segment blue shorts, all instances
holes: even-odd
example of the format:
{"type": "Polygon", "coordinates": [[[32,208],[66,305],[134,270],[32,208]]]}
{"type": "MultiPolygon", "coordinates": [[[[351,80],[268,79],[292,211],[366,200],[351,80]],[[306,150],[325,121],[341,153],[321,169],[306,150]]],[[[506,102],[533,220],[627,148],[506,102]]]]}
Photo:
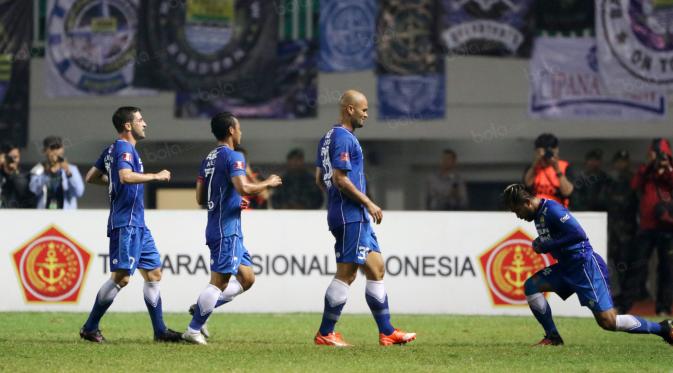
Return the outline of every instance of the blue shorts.
{"type": "Polygon", "coordinates": [[[596,253],[592,253],[587,259],[580,262],[562,266],[558,263],[543,269],[535,274],[532,279],[538,286],[544,283],[549,284],[555,293],[556,293],[564,300],[575,293],[577,294],[581,305],[589,308],[594,312],[602,312],[613,308],[613,304],[609,286],[609,279],[607,266],[602,257],[596,253]]]}
{"type": "Polygon", "coordinates": [[[367,255],[372,251],[381,253],[376,236],[369,222],[354,222],[343,225],[330,231],[336,239],[335,248],[336,263],[355,263],[362,266],[366,261],[367,255]]]}
{"type": "Polygon", "coordinates": [[[161,267],[161,263],[160,256],[152,236],[150,230],[144,227],[127,226],[113,229],[110,235],[110,245],[109,249],[110,271],[115,272],[118,270],[126,270],[132,275],[136,268],[151,270],[161,267]]]}
{"type": "Polygon", "coordinates": [[[239,265],[252,266],[251,256],[243,244],[243,238],[236,235],[232,235],[219,240],[207,244],[210,250],[210,271],[218,273],[236,275],[238,272],[239,265]]]}

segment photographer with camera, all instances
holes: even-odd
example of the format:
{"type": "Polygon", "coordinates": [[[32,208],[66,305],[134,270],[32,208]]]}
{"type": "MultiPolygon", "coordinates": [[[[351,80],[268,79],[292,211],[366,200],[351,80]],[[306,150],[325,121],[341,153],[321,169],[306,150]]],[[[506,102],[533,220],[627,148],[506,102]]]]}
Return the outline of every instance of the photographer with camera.
{"type": "Polygon", "coordinates": [[[637,172],[631,180],[631,188],[640,193],[639,215],[640,223],[633,250],[628,255],[625,280],[619,307],[623,310],[629,309],[635,301],[642,297],[641,291],[645,286],[648,275],[648,265],[652,252],[655,248],[658,254],[657,285],[655,304],[655,311],[661,315],[670,315],[673,299],[673,161],[670,143],[665,139],[653,139],[648,152],[648,162],[640,166],[637,172]]]}
{"type": "Polygon", "coordinates": [[[0,146],[0,208],[33,208],[35,200],[34,196],[30,191],[28,187],[29,180],[27,175],[20,170],[20,151],[18,147],[12,144],[4,144],[0,146]]]}
{"type": "Polygon", "coordinates": [[[84,184],[80,173],[77,166],[69,163],[64,157],[64,146],[61,138],[56,136],[48,136],[43,141],[43,150],[45,157],[45,161],[34,166],[31,171],[30,184],[30,189],[37,197],[37,209],[77,209],[77,199],[83,195],[84,191],[84,184]]]}
{"type": "Polygon", "coordinates": [[[573,191],[574,187],[571,181],[572,176],[570,167],[568,162],[559,158],[559,140],[554,134],[544,133],[537,137],[534,144],[534,159],[531,165],[526,170],[524,174],[524,185],[533,193],[535,197],[553,200],[562,204],[567,208],[569,204],[569,198],[573,191]]]}

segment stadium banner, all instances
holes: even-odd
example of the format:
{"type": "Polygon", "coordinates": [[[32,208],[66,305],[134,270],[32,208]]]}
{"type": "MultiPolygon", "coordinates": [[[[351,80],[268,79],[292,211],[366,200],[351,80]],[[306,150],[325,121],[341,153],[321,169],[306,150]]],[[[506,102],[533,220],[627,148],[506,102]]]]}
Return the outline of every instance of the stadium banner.
{"type": "Polygon", "coordinates": [[[371,69],[375,67],[376,20],[378,9],[377,0],[320,0],[320,41],[319,70],[325,72],[341,72],[371,69]]]}
{"type": "MultiPolygon", "coordinates": [[[[533,224],[523,222],[510,213],[466,212],[444,213],[412,212],[386,212],[383,223],[375,227],[386,265],[386,285],[392,313],[421,313],[530,315],[523,288],[524,280],[552,262],[551,257],[535,254],[530,243],[536,235],[533,224]]],[[[4,210],[0,217],[0,278],[4,286],[0,311],[89,311],[99,288],[110,275],[106,226],[108,212],[103,210],[50,211],[4,210]]],[[[252,257],[256,280],[251,290],[216,312],[322,312],[324,293],[335,272],[334,239],[327,229],[325,211],[245,211],[242,218],[245,245],[252,257]]],[[[170,312],[185,312],[209,281],[209,252],[204,243],[205,211],[154,211],[146,211],[146,220],[161,254],[163,266],[162,294],[163,310],[170,312]]],[[[605,256],[607,243],[607,219],[605,213],[577,213],[577,217],[589,236],[595,251],[605,256]]],[[[137,272],[127,287],[122,290],[111,307],[112,311],[145,311],[142,292],[142,278],[137,272]]],[[[591,311],[580,306],[575,295],[563,303],[554,293],[548,297],[555,315],[591,317],[591,311]]],[[[360,274],[351,288],[346,312],[369,313],[364,294],[365,278],[360,274]]]]}
{"type": "Polygon", "coordinates": [[[225,89],[242,99],[257,100],[271,96],[273,82],[268,73],[275,63],[278,25],[277,0],[148,0],[141,3],[139,13],[140,24],[137,40],[138,47],[135,67],[134,86],[170,90],[180,90],[192,92],[218,92],[225,89]],[[240,81],[254,82],[256,89],[252,90],[241,89],[240,81]]]}
{"type": "Polygon", "coordinates": [[[443,30],[441,34],[446,49],[449,55],[476,55],[529,57],[531,48],[532,34],[533,0],[441,0],[443,7],[443,30]]]}
{"type": "Polygon", "coordinates": [[[10,141],[22,147],[26,145],[28,137],[30,64],[33,23],[33,2],[22,0],[6,0],[0,2],[0,138],[6,141],[10,141]]]}
{"type": "Polygon", "coordinates": [[[433,0],[404,1],[400,0],[382,0],[380,4],[380,9],[377,24],[377,69],[378,115],[382,119],[422,120],[444,118],[446,97],[445,92],[444,58],[438,38],[439,20],[438,3],[433,0]]]}
{"type": "Polygon", "coordinates": [[[650,90],[673,92],[673,38],[671,38],[673,18],[673,3],[669,0],[596,0],[596,39],[598,47],[598,60],[602,77],[610,92],[624,92],[650,90]]]}
{"type": "Polygon", "coordinates": [[[143,95],[156,93],[152,90],[134,89],[132,86],[136,53],[136,36],[138,24],[138,0],[49,0],[47,10],[47,33],[45,50],[46,62],[45,66],[46,72],[45,94],[50,97],[60,97],[94,95],[143,95]]]}
{"type": "Polygon", "coordinates": [[[533,5],[535,9],[535,34],[539,36],[557,36],[572,37],[593,36],[595,27],[595,6],[592,1],[580,0],[564,0],[562,1],[535,1],[533,5]]]}
{"type": "Polygon", "coordinates": [[[598,64],[596,53],[596,42],[594,38],[556,38],[542,37],[536,39],[533,56],[530,61],[530,115],[535,118],[554,119],[568,119],[624,121],[661,120],[665,119],[667,104],[666,96],[653,90],[644,90],[620,93],[610,93],[601,79],[599,72],[602,66],[598,64]]]}

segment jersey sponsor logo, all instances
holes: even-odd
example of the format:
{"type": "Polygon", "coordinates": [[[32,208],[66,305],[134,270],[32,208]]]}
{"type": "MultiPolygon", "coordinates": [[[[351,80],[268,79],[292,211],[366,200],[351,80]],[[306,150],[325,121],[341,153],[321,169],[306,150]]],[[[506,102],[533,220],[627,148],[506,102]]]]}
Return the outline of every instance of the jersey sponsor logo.
{"type": "Polygon", "coordinates": [[[245,165],[243,161],[235,161],[234,164],[234,169],[237,170],[243,170],[245,169],[245,165]]]}
{"type": "Polygon", "coordinates": [[[138,22],[137,15],[137,4],[131,0],[55,0],[54,6],[50,10],[48,21],[47,54],[53,64],[53,68],[62,79],[80,91],[92,94],[110,94],[130,86],[133,75],[133,63],[135,59],[135,34],[138,22]]]}
{"type": "Polygon", "coordinates": [[[129,161],[129,163],[132,159],[132,157],[131,153],[123,153],[122,155],[122,159],[125,161],[129,161]]]}
{"type": "Polygon", "coordinates": [[[90,261],[91,255],[86,249],[68,237],[55,226],[50,226],[44,231],[24,244],[12,254],[14,265],[27,303],[77,303],[86,275],[90,261]]]}
{"type": "Polygon", "coordinates": [[[522,230],[518,229],[484,252],[479,259],[486,282],[489,294],[495,306],[523,306],[527,305],[524,289],[525,281],[538,271],[552,264],[553,258],[547,254],[541,255],[534,252],[531,237],[522,230]]]}
{"type": "Polygon", "coordinates": [[[350,156],[348,152],[341,152],[339,158],[340,160],[346,162],[350,161],[350,156]]]}
{"type": "Polygon", "coordinates": [[[560,217],[560,222],[563,223],[564,223],[568,220],[570,219],[570,215],[569,214],[565,214],[561,219],[560,217]]]}

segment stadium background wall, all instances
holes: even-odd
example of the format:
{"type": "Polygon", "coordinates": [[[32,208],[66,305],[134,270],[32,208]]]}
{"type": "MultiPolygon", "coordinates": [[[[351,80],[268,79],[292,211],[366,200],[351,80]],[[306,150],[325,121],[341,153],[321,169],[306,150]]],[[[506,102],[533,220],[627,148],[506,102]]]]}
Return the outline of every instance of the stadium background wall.
{"type": "MultiPolygon", "coordinates": [[[[528,239],[536,236],[533,225],[518,220],[510,213],[471,213],[386,212],[384,222],[375,228],[386,262],[388,273],[386,281],[392,311],[396,313],[479,314],[528,315],[529,311],[516,285],[543,263],[536,254],[531,255],[528,239]],[[490,263],[491,270],[500,270],[500,276],[487,275],[483,264],[490,263]],[[494,290],[502,293],[503,287],[511,293],[496,301],[494,290]],[[504,298],[521,303],[505,305],[504,298]]],[[[108,211],[98,210],[72,211],[32,211],[4,210],[0,217],[0,279],[4,293],[0,311],[88,311],[99,287],[108,276],[108,242],[105,229],[108,211]]],[[[252,255],[257,280],[252,290],[217,312],[318,312],[322,310],[324,291],[335,270],[332,236],[326,228],[324,212],[247,211],[242,215],[246,246],[252,255]]],[[[204,211],[146,211],[146,220],[162,256],[164,271],[162,294],[164,311],[185,312],[209,280],[209,254],[202,237],[207,215],[204,211]]],[[[596,251],[605,256],[607,241],[605,213],[577,213],[577,217],[585,228],[596,251]]],[[[138,273],[114,301],[111,311],[143,311],[142,278],[138,273]]],[[[563,303],[556,295],[549,295],[555,315],[590,316],[590,312],[580,307],[575,296],[563,303]]],[[[364,279],[361,275],[352,286],[346,311],[351,312],[369,312],[364,297],[364,279]]]]}

